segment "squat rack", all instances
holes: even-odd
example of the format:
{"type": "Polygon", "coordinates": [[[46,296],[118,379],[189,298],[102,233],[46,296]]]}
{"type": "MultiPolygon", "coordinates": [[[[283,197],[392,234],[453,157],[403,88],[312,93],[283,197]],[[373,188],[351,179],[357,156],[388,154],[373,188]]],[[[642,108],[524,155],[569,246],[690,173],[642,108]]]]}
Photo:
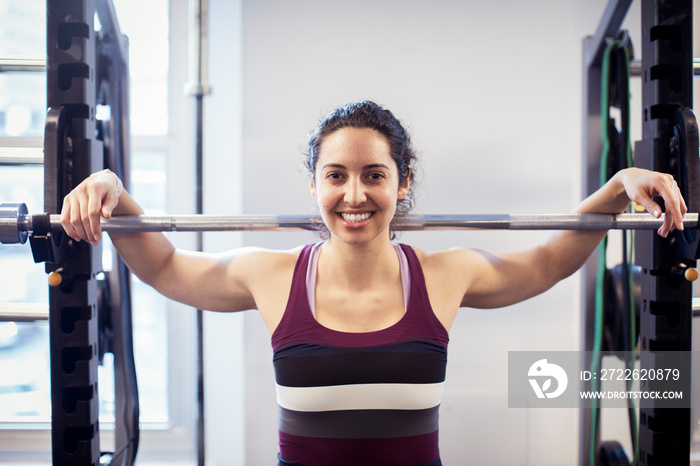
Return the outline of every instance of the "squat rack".
{"type": "MultiPolygon", "coordinates": [[[[697,212],[700,195],[697,184],[698,174],[697,124],[692,113],[692,81],[694,73],[692,21],[692,0],[642,0],[641,5],[642,27],[641,50],[642,110],[643,139],[635,143],[634,165],[674,175],[688,203],[690,211],[697,212]]],[[[696,233],[674,235],[665,240],[651,232],[636,232],[635,261],[638,271],[634,276],[634,286],[642,290],[637,299],[638,335],[631,335],[633,346],[639,345],[641,368],[652,369],[656,367],[656,351],[690,351],[692,347],[692,282],[678,279],[677,270],[695,266],[698,253],[696,233]]],[[[608,43],[620,37],[622,23],[631,5],[632,0],[609,0],[595,35],[585,38],[583,44],[583,198],[598,189],[601,169],[602,137],[601,123],[608,121],[608,109],[601,108],[603,51],[608,43]]],[[[691,409],[660,409],[655,400],[641,402],[638,429],[638,454],[633,453],[640,465],[671,464],[677,465],[690,464],[691,409]]],[[[594,343],[596,311],[595,300],[598,257],[594,255],[583,268],[582,323],[583,367],[589,367],[594,343]]],[[[600,432],[595,422],[596,410],[580,409],[580,465],[594,465],[605,454],[606,444],[599,439],[600,432]]],[[[633,461],[623,454],[613,464],[629,464],[633,461]]],[[[630,349],[606,347],[606,355],[630,349]]],[[[680,368],[690,377],[690,364],[680,368]]],[[[630,423],[633,439],[635,426],[630,423]]],[[[583,381],[582,390],[588,385],[583,381]]]]}

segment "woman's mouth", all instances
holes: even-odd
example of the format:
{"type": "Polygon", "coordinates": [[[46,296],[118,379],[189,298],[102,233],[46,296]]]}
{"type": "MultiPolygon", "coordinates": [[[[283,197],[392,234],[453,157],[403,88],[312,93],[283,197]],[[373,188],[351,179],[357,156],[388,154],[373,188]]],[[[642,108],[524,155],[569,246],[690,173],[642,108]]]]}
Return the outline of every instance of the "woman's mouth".
{"type": "Polygon", "coordinates": [[[367,212],[365,213],[339,213],[343,220],[349,223],[358,223],[362,222],[366,220],[372,216],[372,212],[367,212]]]}

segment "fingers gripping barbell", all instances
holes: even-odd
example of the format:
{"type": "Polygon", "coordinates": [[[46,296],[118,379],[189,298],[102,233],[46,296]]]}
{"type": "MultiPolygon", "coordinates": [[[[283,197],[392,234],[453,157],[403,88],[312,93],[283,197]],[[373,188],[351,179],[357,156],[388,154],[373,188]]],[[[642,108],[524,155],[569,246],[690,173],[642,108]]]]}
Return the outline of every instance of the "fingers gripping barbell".
{"type": "MultiPolygon", "coordinates": [[[[408,215],[396,221],[393,229],[401,231],[412,231],[455,229],[480,230],[637,230],[658,229],[663,223],[663,218],[656,218],[649,214],[635,213],[629,214],[484,214],[408,215]]],[[[114,217],[110,220],[102,219],[101,228],[108,232],[158,232],[175,231],[188,232],[211,231],[239,231],[324,230],[325,226],[319,217],[304,215],[251,215],[229,216],[197,215],[179,215],[157,216],[141,215],[114,217]]],[[[24,203],[9,204],[0,204],[0,244],[24,243],[29,233],[35,231],[39,226],[55,231],[62,231],[59,214],[29,214],[24,203]]],[[[682,223],[686,229],[698,228],[698,213],[687,213],[682,223]]]]}

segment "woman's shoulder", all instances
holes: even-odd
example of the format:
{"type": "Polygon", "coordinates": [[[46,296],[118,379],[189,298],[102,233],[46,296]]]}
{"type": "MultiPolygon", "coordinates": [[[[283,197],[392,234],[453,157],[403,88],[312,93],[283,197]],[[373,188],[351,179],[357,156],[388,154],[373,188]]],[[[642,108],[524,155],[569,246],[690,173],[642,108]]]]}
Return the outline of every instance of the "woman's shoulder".
{"type": "Polygon", "coordinates": [[[416,247],[410,246],[415,253],[425,273],[450,273],[456,269],[461,269],[478,259],[479,255],[475,250],[461,247],[435,251],[429,251],[416,247]]]}
{"type": "Polygon", "coordinates": [[[280,249],[271,249],[256,247],[247,247],[235,250],[233,253],[237,259],[254,263],[260,266],[271,265],[278,265],[290,264],[293,266],[306,246],[302,245],[289,249],[284,250],[280,249]]]}
{"type": "Polygon", "coordinates": [[[257,247],[244,247],[228,251],[220,254],[221,259],[229,264],[229,270],[234,271],[238,274],[249,276],[263,274],[268,276],[277,273],[293,270],[299,257],[305,246],[299,246],[290,249],[284,250],[269,249],[257,247]]]}
{"type": "Polygon", "coordinates": [[[460,247],[443,250],[431,251],[409,245],[405,245],[412,249],[422,264],[425,263],[439,263],[467,258],[474,255],[476,251],[466,248],[460,247]]]}

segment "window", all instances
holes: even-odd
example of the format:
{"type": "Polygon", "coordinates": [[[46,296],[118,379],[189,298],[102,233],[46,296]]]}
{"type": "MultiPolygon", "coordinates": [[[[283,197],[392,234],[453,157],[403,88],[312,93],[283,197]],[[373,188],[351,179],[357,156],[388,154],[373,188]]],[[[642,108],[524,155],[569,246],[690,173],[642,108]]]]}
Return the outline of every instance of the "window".
{"type": "MultiPolygon", "coordinates": [[[[33,164],[26,166],[0,166],[0,202],[25,202],[32,211],[43,211],[43,168],[35,163],[41,162],[41,149],[46,100],[45,73],[18,72],[14,73],[0,73],[0,131],[1,161],[12,163],[11,157],[20,154],[27,156],[33,164]]],[[[50,380],[48,350],[48,326],[46,322],[32,323],[0,322],[0,369],[4,375],[0,383],[0,422],[48,422],[50,418],[50,380]]],[[[17,308],[46,308],[48,296],[43,264],[34,264],[29,247],[17,245],[0,246],[0,280],[3,284],[0,305],[8,313],[17,308]]],[[[3,58],[17,59],[40,58],[45,57],[45,7],[42,1],[24,2],[20,0],[11,0],[0,4],[0,16],[14,19],[0,29],[0,40],[4,45],[3,58]]]]}
{"type": "MultiPolygon", "coordinates": [[[[169,10],[168,0],[113,0],[121,30],[129,37],[131,117],[131,190],[148,213],[161,214],[166,210],[166,183],[168,142],[168,58],[169,10]]],[[[43,184],[42,151],[44,122],[46,111],[46,76],[44,72],[0,72],[0,202],[25,202],[31,212],[43,212],[43,184]]],[[[25,323],[0,321],[0,423],[0,428],[26,432],[49,429],[51,411],[48,327],[47,322],[25,323]]],[[[163,432],[173,427],[183,416],[170,410],[172,394],[179,389],[169,376],[168,328],[182,328],[169,322],[166,300],[135,278],[132,285],[134,340],[141,406],[142,429],[163,432]]],[[[7,312],[22,308],[47,308],[47,282],[43,264],[34,264],[29,245],[0,245],[0,309],[7,312]]],[[[44,0],[5,0],[0,5],[0,41],[3,45],[0,59],[44,59],[46,55],[46,4],[44,0]]],[[[104,438],[114,420],[113,372],[109,355],[99,370],[100,406],[100,428],[104,438]]],[[[105,247],[105,270],[111,268],[111,248],[105,247]]],[[[43,435],[44,449],[48,453],[48,435],[43,435]]],[[[0,451],[7,452],[4,443],[0,439],[0,451]]],[[[110,449],[108,439],[102,450],[110,449]]]]}

